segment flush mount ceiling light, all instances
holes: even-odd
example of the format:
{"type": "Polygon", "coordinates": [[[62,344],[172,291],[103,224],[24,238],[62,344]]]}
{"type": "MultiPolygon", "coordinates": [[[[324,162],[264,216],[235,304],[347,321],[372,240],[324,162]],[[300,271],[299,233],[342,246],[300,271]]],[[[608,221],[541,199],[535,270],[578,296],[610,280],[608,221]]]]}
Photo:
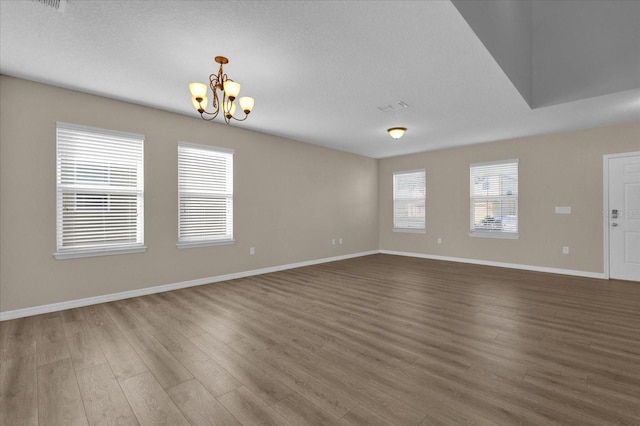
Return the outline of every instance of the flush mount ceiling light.
{"type": "Polygon", "coordinates": [[[405,132],[406,132],[407,128],[403,127],[393,127],[386,130],[393,139],[398,139],[402,137],[405,132]]]}
{"type": "Polygon", "coordinates": [[[254,104],[254,99],[250,97],[243,97],[239,98],[240,107],[245,114],[243,118],[238,118],[234,116],[236,109],[236,105],[234,101],[237,97],[240,91],[240,84],[230,79],[223,70],[223,65],[229,62],[226,57],[218,56],[214,59],[220,66],[218,73],[209,75],[209,86],[213,95],[212,104],[213,112],[206,111],[208,101],[207,94],[208,89],[206,85],[202,83],[193,83],[189,84],[192,97],[192,102],[195,108],[200,114],[202,118],[208,121],[215,119],[222,109],[225,122],[229,124],[232,119],[239,121],[244,121],[253,108],[254,104]],[[220,100],[217,91],[221,91],[222,99],[220,100]]]}

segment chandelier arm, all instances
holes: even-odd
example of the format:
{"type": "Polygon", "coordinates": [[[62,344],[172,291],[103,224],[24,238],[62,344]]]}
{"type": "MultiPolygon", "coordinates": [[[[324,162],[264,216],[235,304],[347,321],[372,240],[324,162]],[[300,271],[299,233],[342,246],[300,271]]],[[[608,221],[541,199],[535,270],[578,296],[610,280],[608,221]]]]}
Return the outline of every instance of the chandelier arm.
{"type": "Polygon", "coordinates": [[[230,117],[237,121],[245,121],[248,117],[250,115],[245,113],[245,116],[242,118],[241,119],[234,116],[232,116],[230,117]]]}
{"type": "Polygon", "coordinates": [[[217,89],[216,91],[217,85],[217,80],[218,76],[213,74],[209,75],[210,87],[211,88],[213,97],[212,104],[214,108],[216,108],[217,100],[217,89]]]}
{"type": "Polygon", "coordinates": [[[207,121],[211,121],[216,118],[220,111],[218,104],[218,97],[216,88],[216,84],[217,76],[213,74],[209,75],[210,87],[212,91],[213,98],[211,104],[214,110],[210,112],[205,109],[201,112],[200,111],[201,118],[207,121]],[[210,117],[208,119],[205,115],[210,117]]]}
{"type": "Polygon", "coordinates": [[[210,87],[215,94],[215,91],[218,87],[218,82],[219,84],[218,78],[219,80],[219,73],[218,75],[214,74],[209,75],[210,87]]]}
{"type": "MultiPolygon", "coordinates": [[[[232,103],[233,105],[233,101],[230,100],[226,93],[226,92],[223,91],[223,97],[222,102],[220,106],[222,110],[223,116],[225,120],[226,124],[230,124],[231,119],[234,118],[233,115],[227,114],[227,111],[225,111],[225,105],[227,105],[227,103],[231,106],[232,103]]],[[[225,77],[226,79],[226,74],[225,77]]]]}
{"type": "Polygon", "coordinates": [[[224,83],[228,78],[227,74],[223,71],[223,64],[220,64],[220,66],[216,79],[217,86],[220,91],[224,92],[224,83]]]}
{"type": "Polygon", "coordinates": [[[213,94],[212,105],[216,112],[216,114],[218,113],[220,109],[220,105],[218,96],[217,92],[218,91],[213,88],[212,89],[213,94]]]}
{"type": "Polygon", "coordinates": [[[202,110],[202,112],[199,112],[202,118],[208,121],[210,121],[216,118],[219,113],[219,109],[217,110],[212,111],[214,112],[210,112],[206,110],[202,110]],[[206,118],[205,116],[210,116],[210,118],[206,118]]]}
{"type": "Polygon", "coordinates": [[[204,120],[210,121],[216,118],[219,113],[219,109],[220,108],[216,109],[212,112],[210,112],[205,109],[204,109],[200,112],[199,110],[199,112],[201,116],[204,120]],[[206,118],[205,115],[208,116],[210,116],[210,118],[206,118]]]}
{"type": "Polygon", "coordinates": [[[202,119],[206,121],[210,121],[214,120],[217,116],[218,114],[216,113],[209,117],[208,118],[204,116],[204,114],[208,114],[210,115],[212,114],[205,111],[201,113],[200,114],[202,119]]]}

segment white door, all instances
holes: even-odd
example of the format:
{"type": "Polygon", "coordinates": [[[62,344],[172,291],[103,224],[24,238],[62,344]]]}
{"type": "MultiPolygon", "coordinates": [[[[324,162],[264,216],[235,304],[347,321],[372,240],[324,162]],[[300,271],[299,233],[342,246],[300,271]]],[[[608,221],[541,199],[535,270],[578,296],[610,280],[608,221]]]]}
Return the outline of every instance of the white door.
{"type": "Polygon", "coordinates": [[[609,254],[610,274],[611,278],[640,281],[640,155],[624,157],[609,158],[608,168],[609,172],[608,202],[609,206],[609,254]]]}

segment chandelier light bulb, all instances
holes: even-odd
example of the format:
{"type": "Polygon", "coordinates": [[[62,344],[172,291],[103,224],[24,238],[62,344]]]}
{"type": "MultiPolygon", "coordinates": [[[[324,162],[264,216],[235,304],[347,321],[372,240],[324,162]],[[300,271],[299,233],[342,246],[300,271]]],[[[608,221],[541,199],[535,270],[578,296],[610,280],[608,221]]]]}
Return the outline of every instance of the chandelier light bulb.
{"type": "Polygon", "coordinates": [[[208,102],[208,98],[206,96],[202,98],[198,97],[199,98],[192,98],[192,101],[194,108],[200,112],[204,112],[206,108],[208,102]]]}
{"type": "Polygon", "coordinates": [[[230,99],[226,101],[224,107],[223,105],[224,113],[225,117],[229,118],[233,116],[234,116],[236,109],[236,104],[230,99]]]}
{"type": "Polygon", "coordinates": [[[247,114],[253,109],[254,103],[254,99],[251,97],[242,97],[239,99],[240,105],[242,110],[247,114]]]}
{"type": "Polygon", "coordinates": [[[223,85],[224,91],[229,99],[234,100],[238,95],[240,91],[241,85],[238,83],[231,80],[226,80],[223,85]]]}
{"type": "Polygon", "coordinates": [[[190,86],[189,87],[193,98],[205,98],[207,93],[207,87],[205,84],[201,83],[192,83],[188,85],[190,86]]]}
{"type": "Polygon", "coordinates": [[[404,134],[406,132],[407,128],[403,127],[393,127],[386,130],[393,139],[397,139],[401,138],[404,134]]]}

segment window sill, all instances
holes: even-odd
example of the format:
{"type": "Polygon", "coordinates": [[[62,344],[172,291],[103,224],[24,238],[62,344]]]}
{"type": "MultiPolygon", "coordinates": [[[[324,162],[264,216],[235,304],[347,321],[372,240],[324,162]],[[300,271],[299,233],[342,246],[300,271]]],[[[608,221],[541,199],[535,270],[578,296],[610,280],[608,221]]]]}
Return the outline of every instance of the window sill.
{"type": "Polygon", "coordinates": [[[121,248],[111,249],[100,249],[79,251],[57,252],[53,254],[54,258],[57,260],[61,260],[78,258],[95,257],[114,255],[128,254],[141,253],[146,252],[147,246],[140,246],[138,247],[121,248]]]}
{"type": "Polygon", "coordinates": [[[519,239],[519,233],[493,232],[470,232],[469,235],[471,237],[490,238],[499,239],[519,239]]]}
{"type": "Polygon", "coordinates": [[[423,229],[401,228],[393,228],[393,232],[404,233],[408,233],[425,234],[427,230],[423,229]]]}
{"type": "Polygon", "coordinates": [[[235,239],[229,240],[220,240],[210,241],[188,242],[180,242],[175,245],[179,249],[183,249],[203,247],[227,245],[235,244],[235,239]]]}

